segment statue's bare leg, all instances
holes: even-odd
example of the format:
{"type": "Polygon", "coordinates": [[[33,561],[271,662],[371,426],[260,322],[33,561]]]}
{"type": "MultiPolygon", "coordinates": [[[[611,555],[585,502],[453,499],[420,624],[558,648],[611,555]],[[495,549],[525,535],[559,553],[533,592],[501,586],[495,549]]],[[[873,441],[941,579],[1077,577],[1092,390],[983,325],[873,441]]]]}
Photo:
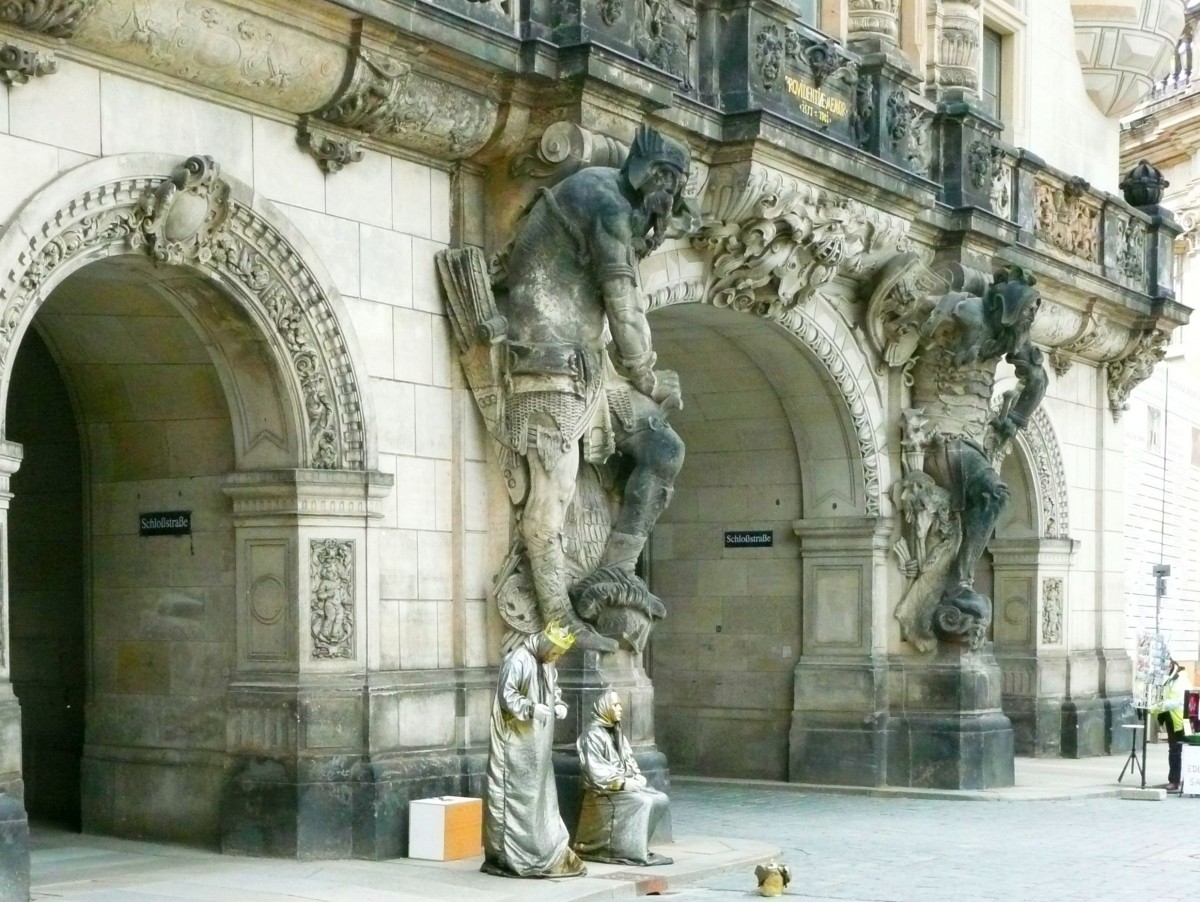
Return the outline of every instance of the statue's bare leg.
{"type": "Polygon", "coordinates": [[[562,536],[567,511],[574,494],[579,464],[579,449],[577,443],[547,469],[537,452],[529,454],[530,487],[519,528],[526,547],[539,608],[544,622],[556,621],[574,632],[579,648],[611,652],[617,648],[617,643],[598,634],[577,615],[568,595],[568,584],[562,536]]]}

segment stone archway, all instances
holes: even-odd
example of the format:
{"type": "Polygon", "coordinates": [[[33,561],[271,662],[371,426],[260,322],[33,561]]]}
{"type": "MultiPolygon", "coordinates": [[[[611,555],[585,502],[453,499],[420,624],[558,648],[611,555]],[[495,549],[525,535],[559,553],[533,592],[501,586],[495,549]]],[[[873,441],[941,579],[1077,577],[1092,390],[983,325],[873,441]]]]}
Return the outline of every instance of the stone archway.
{"type": "MultiPolygon", "coordinates": [[[[0,240],[0,390],[1,401],[10,377],[14,351],[41,303],[72,272],[98,260],[130,254],[190,270],[228,291],[254,320],[268,343],[279,371],[288,375],[286,390],[291,397],[290,467],[362,470],[373,465],[369,402],[359,387],[360,358],[354,338],[345,330],[348,318],[335,289],[304,240],[269,203],[257,198],[247,186],[221,175],[212,157],[195,156],[184,161],[159,155],[132,155],[103,159],[71,171],[37,194],[21,211],[0,240]]],[[[254,443],[254,435],[243,435],[242,448],[254,443]]]]}
{"type": "MultiPolygon", "coordinates": [[[[190,355],[206,359],[217,404],[228,421],[229,464],[222,473],[209,473],[203,512],[219,522],[219,545],[207,559],[221,587],[221,623],[188,623],[189,601],[171,594],[171,582],[154,583],[157,638],[216,628],[233,650],[216,671],[221,682],[205,716],[223,719],[211,731],[215,743],[198,752],[160,741],[172,762],[156,760],[135,749],[111,752],[126,771],[120,778],[170,790],[169,762],[206,767],[225,783],[247,776],[234,765],[244,754],[259,762],[281,762],[292,775],[306,736],[272,724],[297,722],[299,708],[341,690],[346,675],[366,668],[367,530],[392,479],[371,469],[376,457],[371,399],[361,389],[365,372],[347,312],[311,248],[279,212],[240,183],[223,177],[212,158],[130,155],[103,159],[70,171],[34,195],[0,238],[0,402],[8,396],[17,350],[48,299],[74,283],[83,292],[99,278],[132,287],[151,285],[152,302],[184,324],[190,355]],[[336,643],[329,645],[316,598],[331,556],[337,560],[336,588],[348,607],[336,643]]],[[[244,783],[236,791],[217,785],[204,834],[235,849],[248,828],[257,836],[255,850],[275,854],[298,854],[296,787],[291,787],[292,804],[266,810],[253,799],[246,810],[231,804],[250,795],[244,783]],[[278,838],[256,818],[269,817],[278,838]]],[[[15,740],[0,743],[0,793],[21,796],[20,713],[11,689],[6,585],[0,595],[0,733],[15,740]]],[[[0,541],[8,542],[9,478],[22,461],[19,444],[0,442],[0,541]]],[[[130,635],[117,638],[130,669],[171,662],[169,651],[144,648],[130,635]]],[[[362,753],[352,736],[347,749],[320,746],[329,755],[362,753]]],[[[136,835],[172,837],[141,822],[136,835]]],[[[75,325],[38,330],[69,337],[75,325]]],[[[142,502],[122,507],[131,524],[142,502]]],[[[120,817],[98,829],[121,832],[120,817]]],[[[62,358],[85,366],[87,353],[62,358]]],[[[149,362],[170,366],[170,352],[149,362]]],[[[74,312],[60,302],[55,319],[74,312]]],[[[120,317],[115,307],[100,314],[120,317]]]]}

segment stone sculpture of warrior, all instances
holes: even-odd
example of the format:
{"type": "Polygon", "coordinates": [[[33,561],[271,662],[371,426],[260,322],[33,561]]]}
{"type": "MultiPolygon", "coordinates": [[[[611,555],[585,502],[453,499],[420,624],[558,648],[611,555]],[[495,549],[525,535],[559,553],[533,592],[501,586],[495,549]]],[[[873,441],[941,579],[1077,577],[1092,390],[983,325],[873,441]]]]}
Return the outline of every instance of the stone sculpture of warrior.
{"type": "MultiPolygon", "coordinates": [[[[466,371],[489,428],[511,458],[503,462],[518,521],[519,541],[496,582],[502,617],[518,632],[527,632],[555,619],[573,630],[582,648],[612,652],[620,638],[639,651],[651,623],[666,611],[635,574],[635,564],[658,517],[667,506],[684,457],[683,442],[667,422],[668,413],[682,404],[677,374],[658,369],[637,272],[638,261],[657,247],[681,217],[694,217],[683,194],[691,162],[687,149],[642,125],[621,168],[587,167],[540,191],[504,253],[494,287],[494,309],[474,315],[476,335],[485,333],[491,349],[486,357],[476,336],[457,324],[466,371]],[[593,477],[585,494],[580,468],[606,466],[605,484],[593,477]],[[638,622],[617,618],[605,628],[605,609],[634,610],[638,622]],[[537,606],[533,616],[521,614],[521,599],[531,595],[537,606]],[[607,510],[610,496],[619,503],[614,517],[607,510]]],[[[458,311],[486,293],[463,262],[470,249],[445,253],[439,261],[456,322],[471,319],[458,311]]]]}
{"type": "Polygon", "coordinates": [[[1048,382],[1041,355],[1029,335],[1040,300],[1032,279],[1017,267],[1003,269],[989,282],[982,274],[959,271],[966,291],[947,291],[937,296],[922,296],[904,288],[905,278],[921,267],[916,260],[900,258],[885,272],[867,315],[888,362],[911,367],[912,407],[906,411],[903,438],[905,472],[897,488],[897,502],[907,524],[907,538],[896,544],[908,575],[913,578],[897,611],[906,638],[924,650],[932,647],[935,635],[979,646],[991,621],[992,602],[974,588],[974,572],[1009,494],[994,467],[1005,445],[1028,421],[1041,402],[1048,382]],[[991,409],[995,373],[1001,358],[1014,366],[1019,387],[1004,394],[998,412],[991,409]]]}

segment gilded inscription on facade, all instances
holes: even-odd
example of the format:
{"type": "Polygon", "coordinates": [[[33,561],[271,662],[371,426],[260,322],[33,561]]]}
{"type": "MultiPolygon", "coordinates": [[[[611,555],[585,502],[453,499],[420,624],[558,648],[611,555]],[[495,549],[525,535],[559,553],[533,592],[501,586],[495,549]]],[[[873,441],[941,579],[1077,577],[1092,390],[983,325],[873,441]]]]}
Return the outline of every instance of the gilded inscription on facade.
{"type": "Polygon", "coordinates": [[[792,76],[784,76],[785,89],[796,101],[797,108],[801,113],[825,126],[847,118],[849,114],[849,105],[847,101],[839,97],[827,93],[792,76]]]}

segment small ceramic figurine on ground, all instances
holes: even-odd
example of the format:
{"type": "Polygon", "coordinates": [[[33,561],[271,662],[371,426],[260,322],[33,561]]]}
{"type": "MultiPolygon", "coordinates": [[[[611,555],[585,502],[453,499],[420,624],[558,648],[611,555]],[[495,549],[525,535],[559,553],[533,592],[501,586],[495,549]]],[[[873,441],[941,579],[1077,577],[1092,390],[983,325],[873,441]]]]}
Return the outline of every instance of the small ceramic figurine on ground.
{"type": "Polygon", "coordinates": [[[619,694],[608,688],[594,705],[592,719],[576,741],[584,787],[583,799],[574,848],[582,858],[595,861],[648,866],[670,864],[673,860],[649,851],[648,843],[660,819],[668,811],[669,801],[665,794],[650,787],[635,760],[630,745],[621,730],[622,709],[619,694]]]}
{"type": "Polygon", "coordinates": [[[566,877],[586,874],[586,867],[569,847],[569,834],[560,816],[552,760],[555,719],[562,720],[568,712],[557,686],[555,661],[573,645],[573,635],[555,623],[526,638],[503,658],[492,712],[484,820],[485,860],[481,869],[493,875],[512,877],[566,877]]]}

